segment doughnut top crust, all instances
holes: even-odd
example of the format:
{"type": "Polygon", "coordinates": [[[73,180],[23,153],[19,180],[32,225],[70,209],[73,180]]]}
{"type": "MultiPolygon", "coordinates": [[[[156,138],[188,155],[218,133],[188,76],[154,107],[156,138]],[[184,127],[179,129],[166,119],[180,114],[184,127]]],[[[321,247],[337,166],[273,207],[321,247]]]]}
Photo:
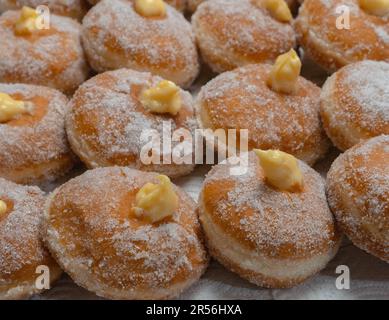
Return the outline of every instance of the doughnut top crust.
{"type": "Polygon", "coordinates": [[[290,49],[295,46],[295,35],[292,26],[288,23],[280,22],[272,17],[270,13],[264,8],[253,4],[251,0],[216,0],[205,2],[199,6],[192,18],[194,29],[199,42],[200,47],[203,54],[212,48],[216,48],[217,52],[206,53],[205,55],[211,66],[217,66],[214,71],[220,72],[250,63],[271,62],[275,60],[277,56],[288,51],[290,49]]]}
{"type": "MultiPolygon", "coordinates": [[[[186,4],[187,0],[164,0],[164,2],[174,7],[178,10],[182,12],[186,9],[186,4]]],[[[88,2],[94,5],[98,3],[101,0],[88,0],[88,2]]]]}
{"type": "Polygon", "coordinates": [[[330,71],[334,71],[347,64],[362,60],[374,60],[389,61],[389,17],[381,17],[370,14],[361,9],[359,5],[359,0],[306,0],[300,8],[299,15],[296,20],[295,26],[299,41],[307,52],[314,60],[325,68],[330,71]],[[337,26],[337,20],[343,12],[336,12],[340,6],[347,6],[350,10],[350,29],[339,29],[337,26]]]}
{"type": "Polygon", "coordinates": [[[328,175],[328,197],[329,203],[335,214],[340,226],[356,245],[388,262],[389,262],[389,151],[389,135],[382,135],[358,144],[341,155],[333,164],[328,175]]]}
{"type": "Polygon", "coordinates": [[[254,152],[250,152],[247,172],[240,175],[231,175],[232,162],[225,162],[214,167],[207,176],[200,197],[207,215],[230,237],[237,241],[243,246],[271,258],[286,259],[298,259],[311,257],[328,251],[335,246],[339,238],[334,219],[328,207],[325,194],[325,184],[322,177],[302,161],[298,162],[304,176],[304,184],[303,191],[294,193],[278,191],[269,186],[265,180],[263,171],[254,152]]]}
{"type": "Polygon", "coordinates": [[[220,75],[212,80],[201,89],[196,101],[196,105],[200,127],[204,128],[217,129],[249,129],[249,148],[268,149],[278,149],[291,154],[311,164],[326,152],[328,144],[324,131],[321,126],[319,113],[320,103],[320,88],[311,82],[299,76],[297,90],[294,94],[284,94],[272,91],[266,83],[272,68],[269,64],[261,65],[249,65],[220,75]]]}
{"type": "Polygon", "coordinates": [[[49,7],[52,13],[57,14],[63,16],[68,16],[76,19],[81,20],[88,8],[84,0],[65,0],[67,1],[59,0],[0,0],[0,13],[9,10],[13,10],[21,8],[24,6],[35,8],[41,5],[45,5],[49,7]]]}
{"type": "Polygon", "coordinates": [[[349,148],[360,141],[366,139],[383,134],[389,134],[389,63],[373,61],[363,61],[346,66],[333,75],[331,79],[331,91],[326,94],[323,98],[327,100],[331,105],[329,111],[323,103],[322,108],[323,120],[325,128],[330,131],[330,135],[336,137],[337,145],[344,150],[349,148]],[[356,133],[352,135],[357,139],[356,143],[342,138],[341,131],[345,128],[349,128],[356,133]]]}
{"type": "Polygon", "coordinates": [[[161,18],[144,17],[136,12],[133,3],[127,0],[103,0],[91,9],[83,20],[83,42],[90,64],[96,71],[101,72],[125,67],[135,70],[151,72],[174,82],[183,87],[190,85],[197,75],[199,66],[194,37],[190,23],[184,18],[182,14],[170,6],[166,6],[166,16],[161,18]]]}
{"type": "Polygon", "coordinates": [[[0,81],[14,83],[28,83],[47,86],[56,88],[65,93],[70,93],[75,90],[77,86],[85,80],[88,69],[85,62],[80,40],[81,27],[79,23],[70,18],[53,15],[50,16],[50,29],[46,30],[38,30],[32,34],[23,36],[15,35],[15,22],[19,19],[20,11],[7,11],[0,16],[0,81]]]}
{"type": "Polygon", "coordinates": [[[44,193],[38,187],[21,186],[7,180],[0,178],[0,199],[6,202],[8,208],[5,214],[0,217],[0,296],[7,297],[7,291],[15,287],[24,285],[27,282],[35,281],[36,275],[36,267],[40,265],[49,265],[53,263],[52,259],[40,240],[40,231],[41,221],[45,199],[44,193]]]}
{"type": "MultiPolygon", "coordinates": [[[[135,197],[140,188],[149,182],[157,183],[156,174],[137,171],[128,168],[112,167],[91,170],[61,186],[57,189],[48,203],[45,220],[47,227],[46,241],[59,262],[78,284],[106,297],[134,299],[139,298],[139,293],[149,290],[163,290],[183,282],[199,269],[203,270],[208,260],[201,240],[200,227],[196,213],[194,201],[175,185],[175,191],[179,198],[179,206],[171,217],[154,224],[136,218],[132,208],[135,204],[135,197]]],[[[151,297],[146,295],[145,299],[151,297]]]]}
{"type": "Polygon", "coordinates": [[[65,157],[69,157],[70,150],[67,140],[65,130],[65,116],[68,101],[65,95],[56,90],[39,86],[20,84],[0,84],[0,92],[8,94],[14,99],[19,100],[23,100],[28,106],[29,112],[22,115],[15,119],[5,123],[0,123],[0,175],[6,178],[8,172],[12,170],[23,170],[28,168],[32,169],[36,166],[50,162],[56,159],[60,160],[65,157]]]}
{"type": "Polygon", "coordinates": [[[182,104],[180,110],[176,116],[157,114],[150,113],[140,102],[140,97],[142,90],[158,84],[163,78],[146,73],[134,71],[127,69],[121,69],[100,74],[81,85],[70,102],[71,110],[67,119],[67,130],[70,141],[75,150],[86,164],[91,167],[117,165],[125,166],[130,165],[140,168],[146,169],[146,165],[141,162],[140,155],[142,149],[148,141],[143,141],[142,132],[149,130],[155,130],[160,134],[162,140],[163,125],[170,125],[173,131],[181,128],[189,130],[193,134],[196,127],[196,122],[194,115],[192,97],[188,92],[180,89],[181,100],[182,104]]]}

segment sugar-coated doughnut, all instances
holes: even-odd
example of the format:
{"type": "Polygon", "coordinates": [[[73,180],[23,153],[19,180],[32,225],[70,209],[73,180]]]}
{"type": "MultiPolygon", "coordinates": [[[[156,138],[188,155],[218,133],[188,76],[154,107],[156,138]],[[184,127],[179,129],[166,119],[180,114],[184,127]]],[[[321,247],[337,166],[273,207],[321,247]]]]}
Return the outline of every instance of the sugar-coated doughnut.
{"type": "Polygon", "coordinates": [[[277,56],[287,51],[295,46],[295,36],[294,31],[290,23],[277,21],[277,19],[273,18],[269,11],[263,8],[259,5],[255,5],[249,0],[215,0],[204,2],[198,9],[192,17],[192,23],[202,57],[214,72],[223,72],[241,66],[253,63],[270,62],[274,61],[277,56]]]}
{"type": "Polygon", "coordinates": [[[73,167],[75,160],[67,141],[65,129],[65,116],[68,100],[63,94],[56,90],[39,86],[20,84],[0,84],[0,94],[6,94],[18,101],[23,101],[26,106],[27,112],[19,115],[9,121],[0,123],[0,176],[15,182],[25,184],[36,184],[53,180],[65,174],[73,167]]]}
{"type": "Polygon", "coordinates": [[[347,150],[361,141],[384,134],[389,134],[389,63],[372,61],[362,61],[344,67],[327,79],[322,91],[321,102],[321,114],[324,126],[328,135],[336,146],[343,151],[347,150]]]}
{"type": "Polygon", "coordinates": [[[77,284],[103,297],[115,299],[162,299],[175,297],[200,278],[207,265],[208,258],[202,242],[202,238],[194,201],[184,192],[174,185],[174,189],[178,197],[178,206],[173,215],[157,223],[151,223],[138,219],[131,210],[138,190],[147,183],[156,181],[156,175],[126,168],[112,167],[91,170],[59,187],[52,195],[46,205],[45,223],[46,227],[45,241],[58,262],[77,284]]]}
{"type": "Polygon", "coordinates": [[[389,148],[389,135],[382,135],[360,143],[342,154],[333,164],[329,172],[327,180],[327,188],[329,204],[341,228],[344,232],[355,245],[369,253],[389,263],[389,148]]]}
{"type": "MultiPolygon", "coordinates": [[[[184,12],[186,8],[186,4],[187,0],[164,0],[164,2],[170,5],[175,8],[181,12],[184,12]]],[[[88,0],[89,3],[93,5],[94,5],[101,1],[99,0],[88,0]]],[[[131,0],[133,1],[135,0],[131,0]]]]}
{"type": "Polygon", "coordinates": [[[50,283],[59,278],[62,272],[43,245],[40,235],[41,229],[41,222],[45,201],[45,195],[39,188],[19,185],[0,178],[0,201],[5,202],[5,212],[0,212],[0,299],[22,299],[43,291],[36,286],[36,281],[39,276],[41,271],[37,272],[37,267],[42,266],[47,266],[50,273],[50,283]]]}
{"type": "Polygon", "coordinates": [[[85,80],[89,72],[85,59],[80,39],[81,27],[79,23],[71,18],[54,15],[50,16],[50,29],[35,30],[30,34],[20,35],[16,33],[16,24],[21,14],[21,10],[16,11],[7,11],[0,16],[0,82],[37,84],[55,88],[65,93],[70,94],[85,80]]]}
{"type": "Polygon", "coordinates": [[[363,60],[377,60],[389,62],[389,16],[377,16],[365,11],[360,7],[359,0],[328,0],[324,1],[312,0],[305,0],[300,8],[295,24],[298,40],[304,49],[305,53],[313,60],[325,69],[332,72],[348,64],[363,60]],[[339,25],[339,21],[343,24],[342,15],[345,11],[341,9],[349,7],[349,14],[350,28],[345,28],[339,25]]]}
{"type": "Polygon", "coordinates": [[[103,0],[91,9],[85,17],[83,23],[83,42],[88,59],[92,67],[99,72],[117,69],[125,67],[140,71],[147,71],[172,81],[183,87],[188,87],[196,77],[199,71],[199,65],[194,36],[189,22],[176,10],[170,6],[166,5],[166,15],[162,17],[144,17],[136,11],[132,2],[125,0],[103,0]]]}
{"type": "MultiPolygon", "coordinates": [[[[222,129],[227,130],[233,128],[238,130],[245,129],[249,130],[249,138],[248,143],[249,149],[255,148],[266,149],[278,149],[294,155],[309,164],[313,164],[326,153],[329,143],[321,124],[319,113],[320,103],[320,88],[311,82],[301,77],[297,80],[298,88],[296,93],[288,95],[271,90],[267,84],[267,80],[271,71],[272,67],[266,64],[259,64],[246,66],[220,75],[212,80],[202,88],[196,100],[195,105],[199,126],[206,129],[222,129]]],[[[213,136],[207,137],[213,140],[213,136]]]]}
{"type": "Polygon", "coordinates": [[[275,189],[267,184],[262,168],[255,153],[250,151],[247,172],[231,176],[231,169],[234,165],[228,161],[215,166],[207,176],[202,188],[199,201],[199,215],[211,255],[229,269],[251,282],[260,286],[272,288],[283,288],[297,285],[324,268],[337,252],[341,237],[336,227],[334,218],[329,210],[325,194],[325,184],[322,177],[302,161],[298,161],[304,180],[303,191],[294,193],[275,189]]]}
{"type": "MultiPolygon", "coordinates": [[[[188,11],[193,13],[194,12],[196,11],[198,6],[202,3],[206,1],[204,0],[187,0],[187,5],[188,11]]],[[[288,4],[291,9],[294,9],[296,5],[296,1],[294,0],[285,0],[287,4],[288,4]]],[[[234,0],[238,3],[240,3],[240,0],[234,0]]]]}
{"type": "MultiPolygon", "coordinates": [[[[160,172],[171,177],[175,177],[189,174],[194,168],[194,164],[175,164],[174,160],[170,165],[161,160],[161,164],[153,163],[147,164],[140,158],[142,149],[148,143],[142,139],[142,132],[149,130],[156,130],[159,134],[162,142],[164,124],[170,125],[173,131],[180,129],[187,129],[194,137],[194,131],[196,127],[192,98],[189,92],[180,89],[179,93],[182,103],[182,107],[178,114],[174,116],[150,113],[142,104],[140,98],[142,91],[159,83],[163,79],[149,73],[139,72],[126,69],[121,69],[100,74],[81,85],[70,102],[70,111],[67,118],[67,132],[70,143],[75,153],[91,168],[116,165],[133,167],[140,170],[160,172]]],[[[164,153],[171,156],[171,152],[164,153]]]]}
{"type": "Polygon", "coordinates": [[[4,12],[8,10],[14,10],[22,8],[24,6],[32,7],[35,8],[41,5],[48,6],[51,12],[52,13],[63,16],[67,16],[79,20],[81,20],[86,13],[88,9],[88,7],[85,0],[69,0],[65,1],[61,0],[0,0],[0,13],[4,12]]]}

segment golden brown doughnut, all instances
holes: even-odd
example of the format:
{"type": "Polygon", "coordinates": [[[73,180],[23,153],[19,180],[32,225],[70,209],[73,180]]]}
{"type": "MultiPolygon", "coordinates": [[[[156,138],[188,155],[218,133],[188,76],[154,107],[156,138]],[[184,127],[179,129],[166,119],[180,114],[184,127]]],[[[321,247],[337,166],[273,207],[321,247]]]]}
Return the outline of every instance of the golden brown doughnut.
{"type": "Polygon", "coordinates": [[[384,134],[389,134],[389,63],[373,61],[362,61],[344,67],[327,79],[322,91],[321,102],[321,114],[324,126],[328,135],[336,146],[340,149],[344,151],[350,148],[361,141],[384,134]]]}
{"type": "Polygon", "coordinates": [[[228,160],[214,167],[207,176],[202,188],[199,201],[199,212],[201,221],[211,255],[229,269],[253,283],[263,287],[276,288],[292,287],[304,281],[324,268],[337,252],[340,242],[340,235],[336,228],[334,218],[329,210],[325,194],[325,184],[322,177],[302,161],[298,161],[304,180],[303,191],[295,193],[277,190],[269,186],[265,180],[263,170],[255,153],[250,151],[247,173],[233,176],[230,170],[233,166],[228,160]]]}
{"type": "Polygon", "coordinates": [[[111,167],[91,170],[59,187],[52,195],[46,205],[45,223],[46,229],[45,240],[54,256],[67,273],[81,286],[103,297],[115,299],[165,299],[175,297],[197,280],[205,270],[208,260],[202,241],[202,237],[194,202],[185,192],[174,186],[174,190],[178,196],[178,207],[172,216],[153,224],[137,218],[131,210],[138,190],[148,182],[156,182],[156,174],[137,171],[127,168],[111,167]]]}
{"type": "Polygon", "coordinates": [[[150,113],[140,102],[140,96],[143,89],[153,86],[160,82],[162,78],[146,73],[134,71],[127,69],[121,69],[100,74],[81,85],[70,102],[70,111],[67,118],[67,132],[70,143],[74,151],[89,168],[118,165],[131,167],[142,170],[159,172],[174,177],[189,174],[194,168],[194,164],[162,164],[145,164],[141,161],[140,154],[146,142],[140,137],[145,130],[156,130],[162,137],[163,123],[171,125],[172,132],[180,128],[189,130],[194,137],[196,122],[194,114],[192,96],[181,88],[180,95],[182,102],[182,107],[178,114],[174,116],[150,113]]]}
{"type": "Polygon", "coordinates": [[[23,299],[40,292],[36,285],[36,281],[40,274],[36,272],[38,266],[44,265],[48,267],[50,272],[50,281],[51,283],[58,279],[62,272],[61,270],[44,247],[40,237],[41,223],[46,195],[39,188],[19,185],[0,178],[0,200],[6,203],[6,211],[0,214],[0,299],[23,299]]]}
{"type": "Polygon", "coordinates": [[[0,0],[0,13],[4,12],[8,10],[14,10],[22,8],[24,6],[35,8],[41,5],[45,5],[48,6],[52,13],[63,16],[67,16],[76,19],[80,21],[86,13],[88,9],[88,5],[86,4],[85,0],[69,0],[65,1],[61,0],[0,0]]]}
{"type": "Polygon", "coordinates": [[[355,62],[363,60],[379,60],[389,62],[389,17],[381,17],[370,14],[361,9],[359,4],[359,0],[328,0],[324,1],[312,0],[305,0],[300,8],[298,17],[295,22],[295,27],[299,41],[307,55],[318,64],[328,71],[333,72],[346,65],[355,62]],[[338,29],[337,19],[342,15],[336,10],[345,5],[350,8],[350,29],[338,29]]]}
{"type": "Polygon", "coordinates": [[[281,22],[272,17],[270,13],[265,9],[254,4],[249,0],[215,0],[211,1],[207,1],[201,5],[192,17],[192,24],[203,59],[211,68],[215,72],[219,73],[252,63],[271,62],[275,60],[278,55],[287,51],[295,46],[295,36],[294,31],[290,23],[281,22]]]}
{"type": "MultiPolygon", "coordinates": [[[[188,11],[193,13],[194,12],[196,11],[198,6],[202,3],[206,1],[204,0],[187,0],[187,3],[188,11]]],[[[288,4],[291,9],[294,9],[296,5],[296,1],[294,0],[285,0],[287,4],[288,4]]],[[[238,3],[241,1],[239,0],[234,0],[238,3]]]]}
{"type": "MultiPolygon", "coordinates": [[[[181,12],[184,12],[186,8],[186,4],[187,0],[165,0],[163,1],[175,8],[181,12]]],[[[94,5],[101,1],[99,0],[88,0],[89,3],[93,5],[94,5]]]]}
{"type": "MultiPolygon", "coordinates": [[[[328,140],[321,125],[319,113],[320,103],[320,88],[311,82],[301,77],[298,80],[298,91],[291,95],[282,94],[271,90],[267,84],[267,80],[272,67],[266,64],[260,64],[246,66],[220,75],[212,80],[202,88],[196,100],[195,105],[200,128],[208,128],[213,130],[220,129],[226,130],[231,129],[249,129],[248,145],[250,150],[254,148],[265,149],[277,149],[287,152],[312,165],[326,153],[329,145],[328,140]]],[[[205,138],[213,140],[214,135],[205,138]]]]}
{"type": "Polygon", "coordinates": [[[389,145],[389,135],[382,135],[360,143],[342,154],[333,164],[329,172],[327,180],[327,188],[329,204],[341,228],[355,245],[369,253],[389,263],[389,145]]]}
{"type": "Polygon", "coordinates": [[[72,93],[87,77],[89,71],[84,56],[80,39],[81,28],[80,24],[71,18],[51,15],[50,22],[50,29],[41,30],[37,30],[28,35],[19,35],[15,33],[15,24],[18,20],[22,12],[20,11],[7,11],[0,16],[0,82],[36,84],[55,88],[67,94],[72,93]]]}
{"type": "Polygon", "coordinates": [[[83,43],[90,64],[96,71],[101,72],[122,68],[128,68],[140,71],[147,71],[172,81],[183,87],[188,87],[196,77],[199,71],[198,57],[193,33],[189,22],[178,12],[170,6],[166,6],[166,17],[144,17],[135,10],[133,3],[126,0],[103,0],[91,9],[85,17],[83,23],[83,43]]]}
{"type": "Polygon", "coordinates": [[[0,176],[15,182],[25,184],[37,184],[55,179],[67,173],[74,166],[75,158],[68,145],[65,129],[65,115],[68,101],[66,97],[58,91],[50,88],[21,84],[0,84],[0,92],[10,95],[14,99],[24,101],[29,112],[20,115],[14,119],[4,123],[0,123],[0,176]]]}

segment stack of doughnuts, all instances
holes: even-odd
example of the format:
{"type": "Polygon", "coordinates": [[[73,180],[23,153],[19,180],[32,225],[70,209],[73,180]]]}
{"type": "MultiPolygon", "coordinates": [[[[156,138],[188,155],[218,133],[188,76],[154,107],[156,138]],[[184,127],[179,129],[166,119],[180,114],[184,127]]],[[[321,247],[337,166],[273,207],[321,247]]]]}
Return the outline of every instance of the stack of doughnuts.
{"type": "Polygon", "coordinates": [[[389,264],[389,2],[374,0],[291,0],[74,0],[68,1],[0,0],[0,299],[25,299],[51,288],[64,271],[79,286],[107,299],[174,299],[197,282],[206,271],[210,257],[249,282],[264,288],[289,288],[305,282],[325,268],[338,252],[345,234],[355,246],[389,264]],[[180,187],[179,177],[190,179],[198,161],[210,145],[226,158],[211,169],[200,186],[197,203],[180,187]],[[322,79],[322,88],[301,73],[304,62],[296,51],[332,75],[322,79]],[[315,170],[315,164],[324,158],[333,144],[342,154],[333,162],[326,178],[315,170]],[[47,21],[40,10],[39,5],[47,6],[51,12],[47,21]],[[234,144],[230,134],[236,134],[234,144]]]}

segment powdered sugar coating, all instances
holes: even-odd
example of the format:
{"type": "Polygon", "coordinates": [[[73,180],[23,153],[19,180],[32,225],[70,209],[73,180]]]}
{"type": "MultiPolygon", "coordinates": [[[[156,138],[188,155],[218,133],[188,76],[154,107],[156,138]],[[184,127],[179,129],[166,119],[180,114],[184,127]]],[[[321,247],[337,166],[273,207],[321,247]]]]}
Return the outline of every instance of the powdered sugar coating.
{"type": "Polygon", "coordinates": [[[377,256],[385,261],[389,262],[389,135],[383,135],[363,142],[350,149],[340,156],[333,164],[329,172],[327,189],[329,203],[340,225],[345,232],[355,245],[372,254],[377,256]]]}
{"type": "Polygon", "coordinates": [[[96,71],[101,72],[125,67],[141,71],[148,71],[163,77],[185,87],[190,85],[197,75],[199,70],[198,58],[191,26],[178,11],[167,5],[166,17],[160,18],[146,18],[136,12],[131,1],[123,0],[103,0],[90,10],[83,20],[83,42],[90,64],[96,71]]]}
{"type": "Polygon", "coordinates": [[[61,186],[53,195],[47,204],[46,219],[47,229],[46,240],[60,263],[77,283],[105,297],[127,299],[164,298],[176,295],[175,287],[183,283],[187,285],[198,279],[206,267],[207,257],[201,241],[200,228],[195,211],[195,203],[180,188],[174,187],[179,199],[179,207],[170,218],[159,223],[150,224],[135,217],[131,212],[137,191],[148,182],[157,183],[156,175],[126,168],[112,167],[91,170],[61,186]]]}
{"type": "MultiPolygon", "coordinates": [[[[36,267],[43,264],[50,266],[49,263],[53,264],[48,252],[44,247],[40,239],[41,221],[45,199],[44,193],[39,188],[35,187],[21,186],[0,178],[0,199],[6,202],[9,208],[4,216],[0,216],[0,296],[4,298],[16,298],[11,295],[12,289],[30,282],[35,284],[36,272],[36,267]]],[[[40,291],[35,288],[35,292],[40,291]]]]}
{"type": "Polygon", "coordinates": [[[245,129],[249,130],[249,148],[278,149],[292,154],[308,163],[312,164],[326,153],[328,146],[328,142],[321,124],[319,113],[320,103],[320,90],[317,86],[301,77],[298,80],[298,89],[296,93],[291,95],[281,94],[270,89],[266,83],[271,69],[270,65],[263,64],[245,66],[229,72],[224,73],[213,79],[202,88],[196,100],[196,109],[200,127],[225,130],[233,128],[239,130],[245,129]]]}
{"type": "Polygon", "coordinates": [[[337,146],[344,150],[349,148],[363,140],[383,134],[389,134],[389,63],[373,61],[362,61],[345,67],[340,70],[330,78],[324,86],[322,95],[321,112],[325,127],[330,137],[337,146]]]}
{"type": "MultiPolygon", "coordinates": [[[[172,132],[179,129],[186,129],[193,137],[196,126],[194,115],[192,96],[184,90],[180,91],[182,106],[180,112],[175,116],[155,114],[148,112],[139,100],[139,96],[144,89],[157,85],[163,79],[148,73],[139,72],[126,69],[121,69],[115,71],[103,73],[89,80],[79,88],[70,103],[70,111],[67,121],[67,130],[70,141],[76,153],[91,167],[116,165],[129,166],[143,170],[163,172],[169,176],[184,175],[193,170],[194,165],[156,164],[147,165],[142,162],[140,156],[143,147],[147,147],[150,137],[141,136],[149,130],[155,130],[162,142],[163,136],[163,128],[171,127],[172,132]]],[[[171,151],[167,151],[166,155],[171,156],[171,151]]],[[[159,148],[159,142],[154,146],[159,148]]],[[[173,148],[178,143],[172,143],[173,148]]],[[[172,136],[168,132],[168,137],[172,136]]]]}
{"type": "Polygon", "coordinates": [[[358,0],[306,0],[300,8],[295,24],[299,42],[304,48],[307,55],[320,65],[329,71],[335,71],[345,65],[355,62],[368,59],[389,62],[389,16],[381,17],[370,14],[361,9],[358,0]],[[349,13],[350,28],[348,28],[343,17],[349,13]]]}
{"type": "Polygon", "coordinates": [[[234,176],[230,175],[230,170],[233,165],[227,162],[215,166],[207,176],[202,189],[202,204],[214,223],[218,225],[228,235],[246,247],[265,256],[280,259],[297,259],[305,258],[330,251],[337,246],[339,235],[336,230],[334,218],[329,210],[325,194],[325,184],[323,178],[302,161],[298,162],[304,178],[304,187],[302,192],[292,193],[275,190],[266,183],[264,175],[258,159],[254,152],[250,152],[248,168],[245,174],[234,176]]]}
{"type": "Polygon", "coordinates": [[[250,0],[215,0],[203,3],[194,14],[192,18],[192,23],[203,59],[214,71],[219,73],[252,63],[271,62],[275,60],[277,56],[287,51],[295,46],[295,35],[292,26],[288,23],[283,23],[273,18],[260,2],[257,6],[250,0]]]}
{"type": "Polygon", "coordinates": [[[76,21],[70,18],[51,15],[49,30],[39,30],[28,36],[19,36],[14,34],[14,25],[20,15],[20,11],[8,11],[0,16],[0,82],[19,83],[17,82],[43,85],[55,88],[66,93],[71,93],[87,78],[88,70],[80,40],[81,27],[76,21]]]}
{"type": "MultiPolygon", "coordinates": [[[[182,12],[186,9],[186,4],[187,0],[164,0],[164,2],[174,7],[178,10],[182,12]]],[[[88,0],[88,2],[94,5],[101,1],[99,0],[88,0]]]]}
{"type": "Polygon", "coordinates": [[[87,6],[85,0],[29,0],[0,0],[0,13],[9,10],[13,10],[22,8],[24,6],[35,8],[41,5],[48,6],[52,13],[60,15],[67,16],[80,20],[87,11],[87,6]]]}
{"type": "Polygon", "coordinates": [[[0,84],[0,92],[8,94],[17,99],[23,100],[28,107],[29,113],[23,117],[10,122],[0,124],[0,161],[1,165],[0,172],[1,176],[22,181],[25,183],[32,182],[36,179],[44,178],[45,180],[50,181],[61,175],[65,174],[72,166],[74,160],[67,141],[65,130],[65,115],[67,111],[67,105],[68,101],[66,97],[58,91],[48,88],[38,86],[21,84],[0,84]],[[60,167],[60,173],[57,170],[51,171],[51,165],[58,162],[60,167]],[[18,176],[23,170],[26,170],[26,176],[18,176]],[[35,174],[43,174],[43,176],[35,176],[35,174]],[[41,170],[37,168],[42,166],[41,170]],[[37,171],[28,171],[36,169],[37,171]]]}

